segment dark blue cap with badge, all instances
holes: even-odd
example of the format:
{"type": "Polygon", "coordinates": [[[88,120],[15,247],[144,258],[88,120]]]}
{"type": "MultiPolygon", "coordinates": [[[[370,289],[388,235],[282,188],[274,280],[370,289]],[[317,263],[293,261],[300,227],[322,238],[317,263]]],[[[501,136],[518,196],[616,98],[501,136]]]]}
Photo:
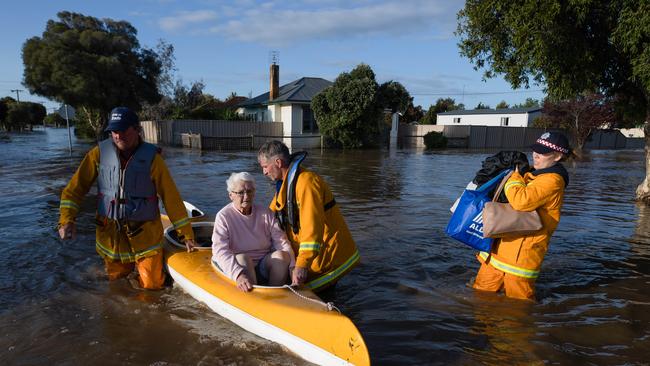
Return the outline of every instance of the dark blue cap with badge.
{"type": "Polygon", "coordinates": [[[104,130],[108,132],[113,131],[125,131],[130,127],[139,125],[139,120],[137,115],[127,107],[116,107],[111,111],[110,116],[107,128],[104,130]]]}
{"type": "Polygon", "coordinates": [[[555,151],[565,154],[569,154],[571,151],[567,138],[562,134],[558,132],[546,132],[541,135],[531,147],[534,152],[542,154],[546,154],[555,151]]]}

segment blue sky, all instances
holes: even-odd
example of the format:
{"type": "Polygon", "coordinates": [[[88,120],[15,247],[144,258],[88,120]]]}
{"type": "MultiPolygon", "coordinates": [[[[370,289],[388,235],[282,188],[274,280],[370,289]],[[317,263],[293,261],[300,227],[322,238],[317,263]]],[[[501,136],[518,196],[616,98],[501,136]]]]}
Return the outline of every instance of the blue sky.
{"type": "Polygon", "coordinates": [[[284,84],[304,76],[321,77],[333,81],[341,72],[349,71],[361,62],[371,66],[380,82],[394,80],[403,84],[414,98],[414,103],[426,109],[440,97],[451,97],[473,109],[480,101],[493,107],[503,99],[510,104],[523,102],[527,97],[543,99],[542,87],[534,85],[529,89],[513,90],[501,77],[483,82],[481,71],[475,71],[468,60],[460,56],[455,35],[456,14],[463,6],[463,1],[421,0],[368,0],[220,1],[216,0],[62,1],[38,1],[25,0],[11,2],[0,15],[3,30],[0,38],[0,96],[16,96],[11,89],[23,89],[20,99],[46,103],[48,110],[58,105],[43,97],[32,95],[21,85],[23,70],[21,54],[22,44],[30,37],[41,36],[47,20],[56,18],[57,11],[68,10],[96,17],[129,21],[137,30],[141,46],[153,48],[161,38],[175,46],[176,74],[186,84],[202,79],[206,86],[205,91],[222,99],[233,93],[256,96],[269,90],[270,51],[278,51],[280,70],[280,83],[284,84]]]}

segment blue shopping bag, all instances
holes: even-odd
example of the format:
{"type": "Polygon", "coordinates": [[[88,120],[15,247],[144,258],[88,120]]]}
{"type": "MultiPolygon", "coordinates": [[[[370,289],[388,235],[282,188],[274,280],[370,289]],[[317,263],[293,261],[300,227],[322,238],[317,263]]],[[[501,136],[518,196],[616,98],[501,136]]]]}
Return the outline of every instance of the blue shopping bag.
{"type": "Polygon", "coordinates": [[[482,214],[485,203],[492,200],[492,192],[499,184],[504,177],[511,170],[505,169],[496,176],[475,190],[465,189],[447,226],[445,232],[453,238],[461,242],[481,251],[489,252],[494,239],[483,237],[483,221],[482,214]]]}

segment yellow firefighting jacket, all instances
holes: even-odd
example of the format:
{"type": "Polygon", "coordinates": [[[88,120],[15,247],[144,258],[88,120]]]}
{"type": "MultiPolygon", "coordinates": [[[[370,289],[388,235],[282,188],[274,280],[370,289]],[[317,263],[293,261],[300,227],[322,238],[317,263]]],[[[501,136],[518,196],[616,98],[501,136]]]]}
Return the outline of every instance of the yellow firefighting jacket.
{"type": "Polygon", "coordinates": [[[563,201],[565,185],[568,181],[568,176],[564,168],[560,163],[549,168],[526,173],[523,177],[515,170],[511,177],[506,183],[504,190],[511,205],[515,210],[524,211],[537,210],[543,226],[539,231],[524,236],[508,237],[502,238],[493,245],[491,253],[480,252],[478,256],[481,262],[487,262],[497,269],[510,274],[529,279],[534,279],[538,277],[541,265],[548,248],[550,239],[560,220],[560,211],[563,201]]]}
{"type": "MultiPolygon", "coordinates": [[[[297,253],[296,266],[308,269],[308,278],[305,286],[316,289],[332,284],[359,263],[359,252],[337,204],[327,183],[318,175],[301,167],[296,183],[296,200],[298,208],[298,230],[295,234],[290,223],[286,223],[285,230],[295,253],[297,253]]],[[[288,183],[285,175],[281,188],[275,195],[270,205],[270,209],[276,213],[286,209],[288,183]]]]}
{"type": "MultiPolygon", "coordinates": [[[[102,257],[127,263],[136,261],[141,258],[155,255],[162,249],[163,229],[161,220],[155,220],[135,223],[129,222],[119,223],[96,214],[96,250],[102,257]]],[[[59,226],[74,222],[84,197],[97,179],[100,156],[100,148],[96,146],[87,153],[74,175],[61,194],[59,226]]],[[[157,194],[162,200],[168,215],[180,237],[187,239],[195,239],[186,211],[179,193],[165,163],[160,154],[156,154],[151,164],[151,178],[156,188],[157,194]]]]}

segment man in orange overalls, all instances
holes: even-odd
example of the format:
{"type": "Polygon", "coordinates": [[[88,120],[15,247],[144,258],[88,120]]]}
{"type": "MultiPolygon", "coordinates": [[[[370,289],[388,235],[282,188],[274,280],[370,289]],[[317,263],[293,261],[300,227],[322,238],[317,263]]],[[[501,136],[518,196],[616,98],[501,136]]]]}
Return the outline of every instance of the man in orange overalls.
{"type": "Polygon", "coordinates": [[[107,130],[112,136],[101,142],[87,153],[76,172],[62,193],[60,205],[59,234],[62,240],[73,239],[76,235],[75,219],[83,199],[96,180],[98,184],[96,242],[96,251],[103,257],[107,274],[110,280],[126,277],[136,269],[139,286],[146,289],[161,289],[164,283],[162,240],[163,231],[158,204],[160,197],[176,231],[184,241],[189,252],[195,245],[193,231],[180,195],[163,159],[155,146],[142,141],[139,133],[141,129],[137,115],[128,108],[120,107],[113,109],[107,130]]]}

